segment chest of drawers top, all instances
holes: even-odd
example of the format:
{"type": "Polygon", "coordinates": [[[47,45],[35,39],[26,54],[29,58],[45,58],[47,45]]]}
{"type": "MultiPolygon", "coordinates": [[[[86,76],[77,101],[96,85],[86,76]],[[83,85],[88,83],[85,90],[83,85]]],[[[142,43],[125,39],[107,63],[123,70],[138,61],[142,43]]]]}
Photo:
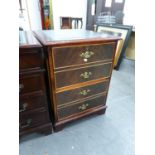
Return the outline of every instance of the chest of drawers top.
{"type": "Polygon", "coordinates": [[[34,32],[28,31],[20,31],[19,34],[19,65],[20,73],[27,71],[34,70],[43,69],[44,67],[43,61],[44,61],[43,55],[42,46],[39,42],[35,37],[33,33],[34,32]]]}
{"type": "Polygon", "coordinates": [[[57,45],[70,45],[82,43],[90,43],[97,42],[99,43],[105,41],[103,42],[114,41],[119,40],[120,38],[110,34],[111,33],[102,34],[104,33],[99,33],[91,31],[85,30],[39,30],[34,32],[36,36],[44,46],[57,45]]]}
{"type": "Polygon", "coordinates": [[[42,47],[38,40],[35,38],[33,32],[29,31],[19,31],[19,48],[22,49],[31,48],[35,48],[42,47]]]}

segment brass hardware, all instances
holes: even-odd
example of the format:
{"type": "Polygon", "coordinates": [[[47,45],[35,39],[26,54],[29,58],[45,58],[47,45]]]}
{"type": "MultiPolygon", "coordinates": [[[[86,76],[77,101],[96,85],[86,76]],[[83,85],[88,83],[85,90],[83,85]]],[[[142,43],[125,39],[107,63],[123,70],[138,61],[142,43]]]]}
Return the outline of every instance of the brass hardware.
{"type": "Polygon", "coordinates": [[[86,51],[80,54],[80,57],[85,58],[83,59],[85,63],[86,62],[88,61],[88,57],[89,59],[93,54],[94,56],[94,52],[86,50],[86,51]]]}
{"type": "Polygon", "coordinates": [[[23,90],[24,86],[23,84],[19,84],[19,91],[20,93],[22,88],[23,90]]]}
{"type": "Polygon", "coordinates": [[[85,78],[83,79],[88,79],[90,76],[91,75],[93,74],[90,72],[85,72],[83,73],[79,76],[85,78]]]}
{"type": "Polygon", "coordinates": [[[29,104],[26,103],[22,104],[22,109],[19,110],[19,112],[22,112],[26,110],[26,108],[28,105],[29,104]]]}
{"type": "Polygon", "coordinates": [[[21,125],[20,123],[19,127],[22,129],[30,126],[32,122],[32,119],[28,119],[25,125],[21,125]]]}
{"type": "Polygon", "coordinates": [[[77,108],[80,110],[85,110],[88,106],[90,104],[84,104],[80,106],[77,108]]]}
{"type": "Polygon", "coordinates": [[[81,92],[78,94],[83,95],[84,95],[84,96],[88,94],[89,91],[90,93],[90,90],[88,89],[86,90],[79,91],[81,92]]]}
{"type": "Polygon", "coordinates": [[[84,62],[87,62],[89,60],[87,59],[83,59],[84,62]]]}

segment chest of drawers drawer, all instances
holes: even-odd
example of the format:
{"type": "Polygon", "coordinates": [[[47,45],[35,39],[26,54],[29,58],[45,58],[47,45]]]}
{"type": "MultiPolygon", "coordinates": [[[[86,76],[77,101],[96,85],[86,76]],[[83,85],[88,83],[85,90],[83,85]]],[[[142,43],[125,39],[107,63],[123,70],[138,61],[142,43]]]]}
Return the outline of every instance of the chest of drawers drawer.
{"type": "Polygon", "coordinates": [[[46,105],[46,101],[47,103],[45,95],[40,91],[39,91],[37,92],[36,92],[24,95],[20,95],[19,100],[19,111],[20,113],[27,112],[27,111],[43,107],[47,106],[46,105]]]}
{"type": "Polygon", "coordinates": [[[48,118],[47,111],[44,109],[39,109],[41,110],[37,110],[27,113],[29,112],[21,114],[20,115],[19,127],[20,131],[21,131],[36,127],[37,126],[44,124],[48,122],[48,118]]]}
{"type": "Polygon", "coordinates": [[[85,64],[98,61],[112,60],[115,52],[115,43],[109,43],[105,44],[89,45],[74,46],[58,47],[53,48],[53,54],[54,64],[54,68],[62,68],[64,67],[78,65],[85,64]]]}
{"type": "Polygon", "coordinates": [[[112,63],[105,63],[107,64],[102,64],[86,67],[84,67],[76,69],[75,68],[67,71],[64,71],[56,72],[55,76],[56,88],[59,88],[79,83],[86,82],[91,80],[95,80],[101,78],[106,78],[110,76],[112,67],[112,63]]]}
{"type": "Polygon", "coordinates": [[[21,50],[23,51],[19,53],[19,67],[20,71],[22,71],[30,69],[38,69],[43,68],[43,54],[41,49],[30,49],[26,50],[21,50]]]}
{"type": "Polygon", "coordinates": [[[58,105],[58,107],[62,105],[69,104],[67,103],[73,102],[89,97],[102,93],[106,92],[108,89],[109,84],[109,80],[105,80],[105,81],[90,85],[86,86],[73,89],[69,90],[56,93],[56,101],[58,105]]]}
{"type": "Polygon", "coordinates": [[[44,73],[37,73],[35,74],[31,74],[20,76],[19,83],[19,90],[20,94],[28,93],[36,91],[43,91],[45,90],[45,86],[43,85],[45,85],[44,80],[44,73]]]}
{"type": "Polygon", "coordinates": [[[88,100],[81,102],[77,102],[76,104],[67,106],[62,108],[58,109],[58,119],[61,119],[69,116],[76,115],[82,112],[85,112],[91,109],[92,108],[94,108],[98,106],[104,106],[106,101],[106,95],[104,95],[97,97],[88,99],[88,100]]]}

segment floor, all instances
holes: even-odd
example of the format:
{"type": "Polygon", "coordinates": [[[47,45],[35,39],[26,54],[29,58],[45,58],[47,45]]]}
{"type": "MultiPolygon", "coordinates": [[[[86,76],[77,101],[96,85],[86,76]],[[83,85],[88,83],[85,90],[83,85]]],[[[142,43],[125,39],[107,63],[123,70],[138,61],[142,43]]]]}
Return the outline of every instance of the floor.
{"type": "Polygon", "coordinates": [[[135,68],[134,61],[124,59],[120,67],[119,71],[114,70],[112,76],[107,102],[108,107],[105,115],[95,115],[81,119],[77,121],[71,123],[66,126],[63,131],[59,132],[46,136],[38,134],[33,134],[22,137],[19,147],[19,151],[20,155],[134,155],[134,99],[135,95],[134,94],[135,68]]]}

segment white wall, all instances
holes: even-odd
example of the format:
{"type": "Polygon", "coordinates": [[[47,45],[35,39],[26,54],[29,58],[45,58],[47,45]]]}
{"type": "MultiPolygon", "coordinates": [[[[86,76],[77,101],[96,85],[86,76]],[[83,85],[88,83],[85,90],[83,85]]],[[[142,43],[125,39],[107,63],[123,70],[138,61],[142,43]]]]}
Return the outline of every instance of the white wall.
{"type": "Polygon", "coordinates": [[[134,2],[134,0],[125,0],[124,13],[124,19],[123,24],[126,25],[131,25],[135,26],[136,21],[135,14],[136,14],[135,11],[135,6],[136,6],[134,2]]]}
{"type": "MultiPolygon", "coordinates": [[[[81,28],[85,29],[86,27],[86,23],[87,5],[87,0],[52,0],[53,18],[54,25],[54,29],[60,29],[60,16],[78,17],[82,17],[83,19],[83,27],[81,28]]],[[[28,20],[28,16],[27,14],[25,20],[25,24],[23,24],[23,21],[19,23],[22,23],[25,30],[37,30],[42,29],[41,22],[41,17],[38,2],[39,0],[22,0],[24,5],[24,9],[28,9],[29,11],[30,25],[28,20]],[[26,8],[26,4],[24,3],[27,1],[28,7],[29,8],[26,8]]]]}
{"type": "Polygon", "coordinates": [[[38,30],[42,29],[41,21],[41,17],[38,3],[40,1],[38,0],[22,0],[22,5],[23,9],[26,9],[22,12],[24,12],[24,18],[19,18],[19,26],[23,27],[24,30],[38,30]]]}
{"type": "MultiPolygon", "coordinates": [[[[19,27],[21,27],[25,30],[30,30],[30,26],[29,22],[27,9],[26,5],[26,1],[24,0],[22,0],[22,8],[24,9],[22,14],[20,10],[19,12],[19,27]]],[[[20,5],[19,8],[20,9],[20,5]]]]}
{"type": "Polygon", "coordinates": [[[60,16],[78,17],[82,17],[83,19],[83,29],[87,28],[86,27],[86,22],[87,6],[87,0],[52,0],[53,10],[54,27],[54,29],[60,29],[60,16]]]}
{"type": "Polygon", "coordinates": [[[39,4],[39,0],[27,0],[28,5],[29,15],[31,23],[30,22],[31,26],[31,30],[41,30],[42,28],[41,21],[41,17],[39,5],[38,2],[39,4]]]}

